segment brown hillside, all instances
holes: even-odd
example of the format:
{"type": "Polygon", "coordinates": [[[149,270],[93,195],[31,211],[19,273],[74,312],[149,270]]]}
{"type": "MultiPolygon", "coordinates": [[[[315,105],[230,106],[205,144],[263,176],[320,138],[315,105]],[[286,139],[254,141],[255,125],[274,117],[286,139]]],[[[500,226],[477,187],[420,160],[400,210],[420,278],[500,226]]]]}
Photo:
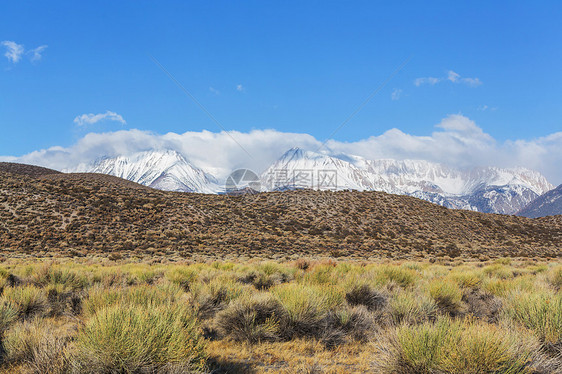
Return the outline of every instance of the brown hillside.
{"type": "Polygon", "coordinates": [[[0,172],[3,172],[20,175],[25,175],[35,177],[46,175],[57,174],[61,174],[61,172],[55,170],[37,166],[25,164],[4,162],[0,162],[0,172]]]}
{"type": "Polygon", "coordinates": [[[476,257],[481,256],[559,256],[562,237],[562,216],[540,219],[495,215],[448,209],[414,198],[377,192],[326,192],[304,191],[266,193],[233,197],[212,195],[166,192],[150,189],[118,178],[95,174],[56,174],[36,178],[0,172],[0,250],[6,255],[32,254],[42,256],[58,253],[69,255],[100,253],[142,257],[175,252],[182,256],[200,255],[207,256],[290,257],[322,255],[335,256],[408,258],[450,256],[476,257]]]}
{"type": "Polygon", "coordinates": [[[106,185],[113,185],[125,188],[152,190],[153,189],[131,181],[110,175],[95,173],[61,173],[57,174],[42,175],[38,178],[51,181],[62,181],[94,188],[97,186],[106,185]]]}

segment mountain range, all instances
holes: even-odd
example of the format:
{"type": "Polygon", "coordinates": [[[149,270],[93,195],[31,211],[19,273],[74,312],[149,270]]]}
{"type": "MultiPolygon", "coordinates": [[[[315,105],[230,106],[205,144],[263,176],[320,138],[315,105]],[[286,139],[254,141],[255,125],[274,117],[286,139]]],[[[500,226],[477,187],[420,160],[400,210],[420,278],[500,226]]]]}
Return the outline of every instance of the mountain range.
{"type": "Polygon", "coordinates": [[[165,257],[174,261],[208,261],[219,258],[225,260],[267,258],[284,260],[321,256],[372,259],[436,259],[444,256],[465,258],[471,261],[510,256],[539,257],[560,257],[560,243],[562,239],[562,216],[546,217],[533,219],[511,215],[501,215],[445,208],[417,198],[375,191],[317,191],[306,189],[229,196],[220,194],[176,193],[153,189],[118,177],[96,173],[63,173],[27,165],[0,163],[0,255],[22,258],[33,256],[51,259],[87,256],[152,260],[165,257]]]}
{"type": "MultiPolygon", "coordinates": [[[[494,167],[480,167],[464,170],[422,160],[392,160],[388,159],[372,160],[349,154],[327,154],[294,148],[289,150],[260,174],[261,191],[304,189],[378,191],[420,198],[450,208],[478,211],[487,213],[514,214],[554,187],[538,172],[522,168],[505,169],[494,167]]],[[[153,150],[134,154],[130,156],[106,157],[68,171],[101,173],[120,177],[147,186],[162,190],[207,193],[216,194],[225,192],[225,184],[209,173],[193,164],[181,154],[172,150],[153,150]]]]}
{"type": "Polygon", "coordinates": [[[562,215],[562,184],[556,188],[542,195],[530,203],[517,213],[519,215],[531,218],[541,217],[555,215],[562,215]]]}

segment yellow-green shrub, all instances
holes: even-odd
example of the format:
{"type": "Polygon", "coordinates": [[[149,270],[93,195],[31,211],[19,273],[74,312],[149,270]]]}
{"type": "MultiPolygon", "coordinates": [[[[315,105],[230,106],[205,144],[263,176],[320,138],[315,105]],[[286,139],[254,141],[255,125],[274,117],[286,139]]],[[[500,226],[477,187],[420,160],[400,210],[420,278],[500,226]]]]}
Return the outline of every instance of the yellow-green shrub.
{"type": "Polygon", "coordinates": [[[509,374],[534,372],[533,366],[543,365],[537,341],[532,339],[524,339],[517,333],[496,326],[470,320],[453,320],[448,317],[443,317],[435,324],[426,322],[420,325],[401,325],[391,332],[386,342],[381,347],[382,354],[377,360],[377,365],[380,372],[387,373],[411,373],[422,374],[443,373],[458,374],[505,373],[509,374]]]}
{"type": "Polygon", "coordinates": [[[86,316],[90,316],[94,314],[99,310],[116,304],[125,305],[130,305],[146,307],[156,306],[173,303],[177,301],[181,298],[183,293],[180,287],[172,284],[163,284],[161,285],[150,285],[134,286],[123,288],[113,288],[107,289],[99,287],[95,287],[90,290],[87,298],[84,303],[83,308],[86,316]]]}
{"type": "Polygon", "coordinates": [[[439,307],[441,309],[451,314],[456,314],[461,309],[462,291],[456,283],[450,280],[442,279],[435,279],[429,285],[429,292],[431,296],[435,301],[439,307]]]}
{"type": "Polygon", "coordinates": [[[437,305],[433,299],[424,293],[420,293],[416,294],[411,292],[402,291],[395,294],[390,298],[388,305],[388,314],[391,322],[395,324],[415,324],[435,319],[438,309],[437,305]]]}
{"type": "Polygon", "coordinates": [[[47,299],[43,290],[34,286],[29,285],[22,287],[6,287],[0,300],[0,304],[6,302],[11,304],[18,312],[19,316],[22,318],[28,318],[34,315],[45,311],[47,307],[47,299]]]}
{"type": "Polygon", "coordinates": [[[118,373],[155,372],[168,368],[176,367],[184,372],[193,372],[204,369],[206,360],[203,343],[198,331],[196,320],[189,310],[180,306],[161,305],[154,308],[128,304],[122,305],[117,304],[100,310],[90,318],[79,332],[76,342],[75,354],[72,359],[73,368],[80,373],[118,373]]]}
{"type": "Polygon", "coordinates": [[[414,284],[416,280],[420,275],[415,271],[411,269],[403,267],[391,265],[381,265],[378,269],[376,276],[376,282],[380,284],[386,284],[390,282],[393,282],[403,287],[408,287],[414,284]]]}
{"type": "Polygon", "coordinates": [[[554,294],[546,292],[523,292],[519,291],[511,294],[506,297],[504,309],[505,316],[517,322],[534,331],[541,340],[551,343],[556,343],[562,339],[562,293],[554,294]]]}

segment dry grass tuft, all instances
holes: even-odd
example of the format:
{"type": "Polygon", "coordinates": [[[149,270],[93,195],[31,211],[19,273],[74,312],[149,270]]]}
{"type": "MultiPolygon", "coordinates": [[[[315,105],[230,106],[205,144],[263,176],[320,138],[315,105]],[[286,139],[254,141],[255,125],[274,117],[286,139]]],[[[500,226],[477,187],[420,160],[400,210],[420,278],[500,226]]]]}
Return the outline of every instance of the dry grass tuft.
{"type": "Polygon", "coordinates": [[[250,343],[258,343],[266,341],[277,341],[281,339],[283,329],[287,319],[287,315],[281,304],[269,294],[257,294],[239,298],[231,303],[228,308],[220,312],[217,316],[217,325],[223,336],[227,336],[232,338],[237,341],[246,341],[250,343]]]}
{"type": "Polygon", "coordinates": [[[127,372],[131,373],[152,372],[165,372],[169,369],[180,367],[188,368],[190,373],[205,369],[206,356],[204,352],[204,345],[198,332],[195,319],[187,309],[179,307],[163,306],[149,308],[129,305],[115,305],[115,306],[101,309],[86,322],[85,326],[81,329],[77,338],[75,354],[72,358],[72,367],[80,373],[106,373],[127,372]]]}
{"type": "Polygon", "coordinates": [[[383,373],[409,374],[438,373],[465,374],[492,373],[532,373],[545,367],[556,368],[549,361],[539,353],[539,343],[531,337],[523,337],[516,332],[501,328],[497,326],[466,320],[455,320],[445,317],[438,320],[435,324],[427,323],[415,326],[401,325],[380,340],[380,347],[382,355],[377,358],[376,363],[377,368],[383,373]]]}
{"type": "Polygon", "coordinates": [[[379,311],[383,309],[387,304],[387,297],[381,292],[377,291],[365,284],[356,286],[345,295],[347,302],[352,306],[356,306],[360,305],[365,306],[368,310],[373,311],[379,311]]]}

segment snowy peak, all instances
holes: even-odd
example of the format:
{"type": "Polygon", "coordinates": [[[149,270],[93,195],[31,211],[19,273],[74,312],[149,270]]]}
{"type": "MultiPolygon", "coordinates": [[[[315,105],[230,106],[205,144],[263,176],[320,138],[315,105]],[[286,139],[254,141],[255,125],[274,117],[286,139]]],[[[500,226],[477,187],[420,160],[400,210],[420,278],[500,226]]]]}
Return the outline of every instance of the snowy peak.
{"type": "MultiPolygon", "coordinates": [[[[554,187],[540,173],[522,168],[504,169],[493,167],[481,167],[464,170],[422,160],[394,160],[388,159],[370,160],[356,155],[309,151],[298,148],[292,148],[286,152],[260,176],[263,191],[299,189],[380,191],[417,197],[451,208],[474,210],[491,213],[513,214],[554,187]]],[[[89,165],[84,165],[72,171],[94,172],[113,175],[161,190],[208,193],[222,193],[226,188],[211,175],[190,163],[181,153],[171,150],[155,150],[120,156],[100,159],[89,165]]]]}
{"type": "Polygon", "coordinates": [[[524,216],[531,218],[535,218],[539,217],[557,215],[562,215],[562,184],[556,188],[544,194],[525,206],[522,210],[517,213],[517,215],[524,216]]]}
{"type": "Polygon", "coordinates": [[[82,171],[107,174],[112,175],[136,182],[147,186],[163,190],[189,192],[217,193],[219,189],[216,179],[202,170],[194,166],[180,153],[170,150],[154,151],[141,152],[128,156],[121,156],[100,159],[90,165],[84,166],[82,171]]]}
{"type": "Polygon", "coordinates": [[[370,189],[371,185],[368,180],[363,180],[362,175],[362,171],[348,162],[338,158],[323,154],[302,150],[297,148],[293,148],[285,153],[264,172],[261,177],[263,184],[267,190],[279,190],[299,188],[324,189],[351,189],[363,190],[370,189]],[[340,183],[343,188],[336,183],[338,178],[344,182],[340,183]]]}
{"type": "Polygon", "coordinates": [[[434,202],[448,207],[475,210],[494,213],[513,214],[534,199],[554,187],[539,173],[522,168],[506,169],[491,167],[484,167],[467,170],[462,170],[422,160],[369,160],[355,155],[339,154],[333,156],[293,148],[285,153],[261,175],[267,189],[272,190],[295,189],[293,188],[374,190],[413,196],[434,202]],[[335,183],[328,185],[324,182],[328,179],[335,183]]]}

